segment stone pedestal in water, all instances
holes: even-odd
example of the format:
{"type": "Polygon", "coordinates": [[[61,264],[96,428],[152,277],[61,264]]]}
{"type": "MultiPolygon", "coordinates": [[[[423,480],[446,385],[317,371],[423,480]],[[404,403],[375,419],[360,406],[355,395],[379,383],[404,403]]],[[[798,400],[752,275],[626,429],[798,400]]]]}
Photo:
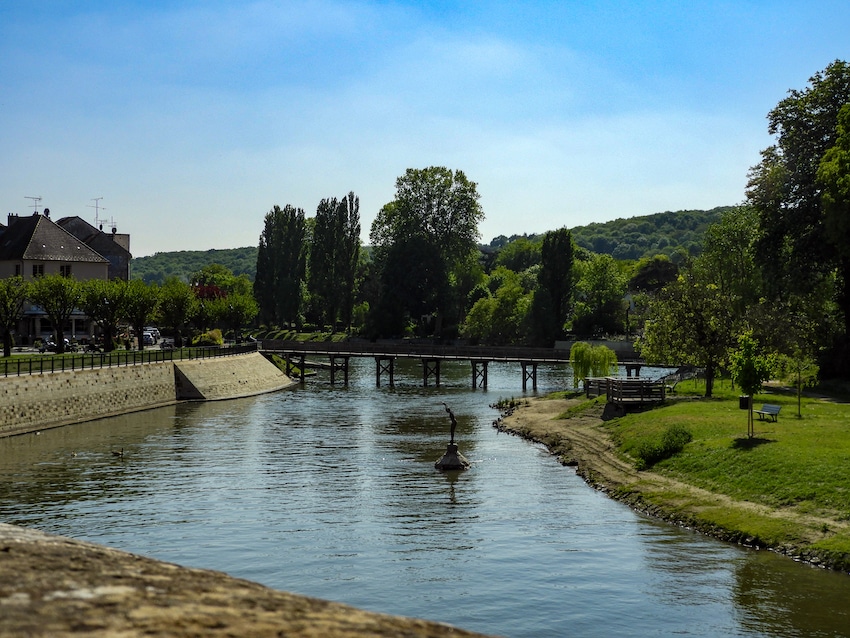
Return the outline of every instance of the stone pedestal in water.
{"type": "Polygon", "coordinates": [[[435,469],[446,470],[464,470],[469,468],[470,464],[468,460],[458,451],[458,446],[453,443],[448,443],[446,453],[435,463],[435,469]]]}

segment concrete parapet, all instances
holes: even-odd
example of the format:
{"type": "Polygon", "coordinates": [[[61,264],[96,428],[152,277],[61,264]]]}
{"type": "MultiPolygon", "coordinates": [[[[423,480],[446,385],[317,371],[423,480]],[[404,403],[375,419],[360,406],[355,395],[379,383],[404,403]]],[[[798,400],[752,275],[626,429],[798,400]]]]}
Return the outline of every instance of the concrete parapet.
{"type": "Polygon", "coordinates": [[[445,624],[368,612],[340,604],[286,593],[218,572],[186,568],[97,545],[0,523],[0,636],[56,637],[78,636],[130,638],[156,636],[179,638],[194,636],[218,636],[360,638],[368,636],[393,636],[420,638],[480,636],[445,624]]]}

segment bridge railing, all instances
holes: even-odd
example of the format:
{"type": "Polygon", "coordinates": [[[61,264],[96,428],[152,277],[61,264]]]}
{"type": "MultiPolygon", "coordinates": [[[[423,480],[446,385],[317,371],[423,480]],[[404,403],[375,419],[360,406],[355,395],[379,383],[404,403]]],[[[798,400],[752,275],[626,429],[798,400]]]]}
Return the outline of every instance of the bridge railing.
{"type": "Polygon", "coordinates": [[[565,363],[569,361],[569,350],[546,348],[467,346],[408,343],[403,344],[370,342],[308,342],[281,340],[263,340],[260,347],[263,351],[302,354],[397,357],[402,358],[429,358],[499,361],[555,362],[565,363]]]}

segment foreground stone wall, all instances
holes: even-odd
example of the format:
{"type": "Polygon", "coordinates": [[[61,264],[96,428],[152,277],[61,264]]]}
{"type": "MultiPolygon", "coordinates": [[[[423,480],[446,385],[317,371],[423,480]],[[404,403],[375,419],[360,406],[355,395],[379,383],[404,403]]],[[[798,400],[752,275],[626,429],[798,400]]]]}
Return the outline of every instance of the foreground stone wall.
{"type": "Polygon", "coordinates": [[[344,605],[278,591],[218,572],[185,568],[101,546],[0,523],[0,636],[56,637],[79,636],[132,638],[145,636],[194,637],[267,636],[347,638],[374,636],[428,638],[479,636],[444,624],[367,612],[344,605]]]}
{"type": "Polygon", "coordinates": [[[176,401],[173,365],[168,362],[131,366],[26,375],[0,378],[0,435],[20,433],[170,404],[176,401]]]}

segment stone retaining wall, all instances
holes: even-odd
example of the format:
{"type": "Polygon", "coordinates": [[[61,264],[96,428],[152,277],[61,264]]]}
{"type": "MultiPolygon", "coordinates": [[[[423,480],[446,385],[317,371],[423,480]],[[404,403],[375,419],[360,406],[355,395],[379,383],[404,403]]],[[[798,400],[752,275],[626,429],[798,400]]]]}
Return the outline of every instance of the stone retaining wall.
{"type": "Polygon", "coordinates": [[[211,400],[235,398],[275,391],[291,385],[293,381],[260,353],[254,352],[248,354],[208,359],[182,360],[174,362],[177,391],[177,396],[182,399],[196,399],[211,400]]]}
{"type": "Polygon", "coordinates": [[[258,352],[205,359],[170,361],[129,366],[47,373],[0,378],[0,436],[18,434],[172,404],[181,399],[213,400],[235,398],[279,390],[294,382],[258,352]]]}
{"type": "Polygon", "coordinates": [[[176,401],[173,364],[166,362],[131,366],[25,375],[0,379],[0,435],[8,435],[52,427],[170,404],[176,401]]]}

